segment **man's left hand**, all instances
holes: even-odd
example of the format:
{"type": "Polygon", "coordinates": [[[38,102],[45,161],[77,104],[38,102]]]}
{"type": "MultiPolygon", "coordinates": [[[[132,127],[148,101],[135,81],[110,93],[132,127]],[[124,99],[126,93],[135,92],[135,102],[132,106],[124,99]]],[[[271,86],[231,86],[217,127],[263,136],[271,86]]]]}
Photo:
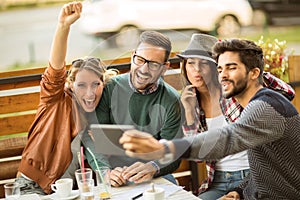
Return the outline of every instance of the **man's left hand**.
{"type": "Polygon", "coordinates": [[[138,183],[139,183],[151,180],[156,172],[156,168],[149,162],[147,163],[137,162],[132,165],[126,168],[127,169],[123,171],[122,175],[124,178],[125,179],[131,182],[138,183]]]}

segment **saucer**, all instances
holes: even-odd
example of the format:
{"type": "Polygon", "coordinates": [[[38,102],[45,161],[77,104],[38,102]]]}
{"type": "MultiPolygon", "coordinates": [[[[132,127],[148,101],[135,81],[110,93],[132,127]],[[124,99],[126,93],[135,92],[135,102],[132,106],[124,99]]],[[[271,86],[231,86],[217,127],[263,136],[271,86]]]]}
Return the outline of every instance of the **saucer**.
{"type": "Polygon", "coordinates": [[[54,200],[70,200],[74,199],[79,196],[79,190],[72,190],[72,191],[69,197],[65,197],[63,198],[58,196],[56,193],[52,194],[50,198],[54,200]]]}

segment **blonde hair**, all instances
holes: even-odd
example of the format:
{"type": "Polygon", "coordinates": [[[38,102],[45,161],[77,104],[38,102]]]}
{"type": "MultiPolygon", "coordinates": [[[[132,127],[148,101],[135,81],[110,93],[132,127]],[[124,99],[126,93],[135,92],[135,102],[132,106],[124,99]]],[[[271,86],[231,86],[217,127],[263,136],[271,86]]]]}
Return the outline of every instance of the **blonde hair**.
{"type": "Polygon", "coordinates": [[[78,72],[83,70],[87,70],[93,72],[99,77],[101,81],[105,84],[114,76],[115,76],[120,72],[116,69],[107,69],[106,65],[98,58],[90,57],[87,58],[74,60],[68,72],[68,75],[66,80],[67,84],[67,87],[70,88],[70,86],[75,80],[75,78],[78,72]]]}

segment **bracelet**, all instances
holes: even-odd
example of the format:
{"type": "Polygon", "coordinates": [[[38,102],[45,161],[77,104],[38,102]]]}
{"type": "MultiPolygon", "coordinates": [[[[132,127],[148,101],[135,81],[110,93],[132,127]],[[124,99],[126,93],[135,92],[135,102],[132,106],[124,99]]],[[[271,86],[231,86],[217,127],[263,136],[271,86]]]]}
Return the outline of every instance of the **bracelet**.
{"type": "Polygon", "coordinates": [[[153,161],[150,161],[151,164],[153,164],[151,165],[155,167],[156,171],[155,175],[159,174],[160,172],[160,167],[157,165],[158,164],[153,161]]]}

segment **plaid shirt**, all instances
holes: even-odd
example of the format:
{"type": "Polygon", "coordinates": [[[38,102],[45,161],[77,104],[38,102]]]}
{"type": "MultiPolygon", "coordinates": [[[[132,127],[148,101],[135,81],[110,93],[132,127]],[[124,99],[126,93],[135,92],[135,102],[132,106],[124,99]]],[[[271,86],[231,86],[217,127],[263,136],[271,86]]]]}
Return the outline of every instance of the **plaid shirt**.
{"type": "MultiPolygon", "coordinates": [[[[263,73],[264,82],[264,86],[280,93],[290,100],[294,99],[295,92],[291,86],[280,79],[274,76],[268,72],[263,73]]],[[[230,123],[235,122],[239,117],[243,109],[240,104],[236,100],[234,97],[228,99],[220,98],[220,103],[223,114],[225,117],[227,122],[230,123]]],[[[204,111],[198,105],[196,109],[196,115],[195,124],[188,126],[183,124],[183,131],[185,136],[196,134],[206,131],[207,127],[205,115],[204,111]]],[[[213,181],[215,169],[215,165],[216,161],[206,162],[207,168],[207,179],[202,182],[200,188],[199,186],[198,192],[201,193],[207,190],[213,181]]]]}

